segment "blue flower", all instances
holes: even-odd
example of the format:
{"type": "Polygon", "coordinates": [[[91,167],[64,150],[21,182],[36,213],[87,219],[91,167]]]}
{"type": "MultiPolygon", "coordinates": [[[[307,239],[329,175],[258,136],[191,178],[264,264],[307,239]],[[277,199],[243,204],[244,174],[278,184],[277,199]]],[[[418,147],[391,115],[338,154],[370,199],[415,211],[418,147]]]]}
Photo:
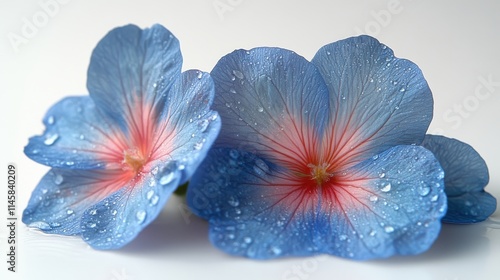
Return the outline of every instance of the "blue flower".
{"type": "Polygon", "coordinates": [[[43,135],[32,137],[25,149],[25,154],[32,159],[53,168],[41,180],[33,192],[28,205],[23,214],[23,222],[44,232],[67,235],[79,235],[95,249],[115,249],[126,245],[146,226],[154,220],[171,194],[179,184],[187,181],[204,157],[220,130],[220,121],[216,112],[210,109],[214,92],[213,81],[207,73],[191,70],[181,73],[182,58],[178,40],[167,30],[159,24],[143,30],[132,24],[111,31],[101,40],[93,52],[89,68],[87,85],[90,96],[67,97],[50,108],[43,120],[46,127],[43,135]]]}
{"type": "Polygon", "coordinates": [[[223,124],[221,132],[212,149],[191,180],[187,196],[188,203],[194,213],[208,220],[210,225],[209,238],[214,245],[227,253],[261,259],[289,256],[301,256],[325,253],[353,259],[385,258],[396,254],[405,255],[421,253],[429,248],[438,235],[447,208],[442,168],[432,153],[420,146],[432,117],[433,101],[431,92],[419,68],[410,61],[394,57],[392,50],[371,37],[362,36],[329,44],[320,49],[311,62],[291,51],[278,48],[256,48],[248,51],[238,50],[222,58],[211,72],[215,85],[214,109],[219,112],[223,124]]]}
{"type": "Polygon", "coordinates": [[[485,221],[496,209],[496,199],[490,194],[484,191],[484,187],[488,184],[489,178],[488,169],[485,162],[479,154],[469,145],[458,140],[434,135],[427,135],[421,145],[433,152],[445,172],[445,190],[448,200],[448,210],[442,221],[448,223],[467,224],[485,221]]]}

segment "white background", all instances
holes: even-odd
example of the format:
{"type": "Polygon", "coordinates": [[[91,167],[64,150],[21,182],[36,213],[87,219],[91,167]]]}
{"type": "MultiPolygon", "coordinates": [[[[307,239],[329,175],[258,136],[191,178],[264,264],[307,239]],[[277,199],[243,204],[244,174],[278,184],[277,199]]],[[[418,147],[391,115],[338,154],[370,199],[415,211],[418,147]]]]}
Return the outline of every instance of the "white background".
{"type": "MultiPolygon", "coordinates": [[[[430,131],[457,138],[474,146],[488,163],[491,177],[487,190],[500,199],[500,152],[499,146],[500,90],[500,1],[433,1],[389,0],[367,1],[286,1],[246,0],[132,1],[36,0],[22,1],[0,0],[0,80],[1,168],[5,174],[8,161],[18,165],[18,215],[25,208],[31,192],[48,168],[31,161],[21,152],[28,138],[43,131],[42,118],[46,110],[55,102],[67,95],[86,94],[86,73],[91,52],[99,40],[112,28],[130,23],[145,27],[160,23],[169,29],[180,41],[184,61],[183,70],[196,68],[209,72],[220,57],[235,49],[262,46],[277,46],[293,50],[309,59],[325,44],[362,33],[373,35],[393,49],[396,55],[414,61],[422,70],[434,94],[435,112],[430,131]],[[54,2],[58,6],[47,12],[40,3],[54,2]],[[34,24],[35,30],[25,31],[29,23],[34,24]],[[484,80],[494,81],[486,88],[484,80]]],[[[260,261],[228,256],[212,247],[207,238],[206,222],[187,214],[180,199],[172,198],[160,216],[123,250],[106,252],[92,250],[80,238],[46,235],[18,223],[18,273],[7,272],[6,188],[0,188],[0,279],[84,279],[111,280],[162,279],[435,279],[447,280],[478,279],[498,279],[500,252],[500,211],[496,212],[487,222],[472,226],[446,226],[430,251],[415,257],[396,257],[385,260],[358,262],[327,256],[260,261]]]]}

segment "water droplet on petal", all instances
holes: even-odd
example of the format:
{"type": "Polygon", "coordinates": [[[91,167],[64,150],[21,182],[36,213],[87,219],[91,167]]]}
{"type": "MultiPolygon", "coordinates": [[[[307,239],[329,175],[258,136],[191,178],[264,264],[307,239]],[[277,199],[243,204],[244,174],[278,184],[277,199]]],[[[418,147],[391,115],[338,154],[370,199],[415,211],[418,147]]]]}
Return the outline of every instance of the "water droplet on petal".
{"type": "Polygon", "coordinates": [[[54,134],[48,134],[45,139],[43,143],[48,146],[52,145],[56,142],[59,137],[60,136],[56,133],[54,134]]]}
{"type": "Polygon", "coordinates": [[[111,213],[114,217],[117,213],[117,210],[115,209],[114,208],[111,212],[111,213]]]}
{"type": "Polygon", "coordinates": [[[200,131],[200,132],[204,132],[208,128],[209,122],[208,120],[204,119],[198,122],[198,127],[200,131]]]}
{"type": "Polygon", "coordinates": [[[244,77],[243,73],[237,70],[233,70],[233,74],[239,79],[243,79],[244,77]]]}
{"type": "Polygon", "coordinates": [[[56,185],[60,185],[63,181],[64,179],[62,175],[58,174],[57,173],[54,177],[54,182],[56,185]]]}
{"type": "Polygon", "coordinates": [[[342,242],[343,241],[347,240],[347,236],[345,235],[340,235],[339,238],[342,242]]]}
{"type": "Polygon", "coordinates": [[[67,215],[70,215],[74,213],[75,212],[71,209],[68,209],[66,212],[67,215]]]}
{"type": "Polygon", "coordinates": [[[263,112],[264,110],[264,108],[259,106],[258,108],[258,112],[263,112]]]}
{"type": "Polygon", "coordinates": [[[381,172],[379,175],[380,178],[383,178],[387,175],[383,172],[381,172]]]}
{"type": "Polygon", "coordinates": [[[248,244],[252,242],[252,238],[248,237],[245,237],[243,240],[244,242],[248,244]]]}
{"type": "Polygon", "coordinates": [[[431,199],[432,202],[436,202],[438,200],[439,196],[437,193],[436,195],[432,196],[431,199]]]}
{"type": "Polygon", "coordinates": [[[197,75],[197,78],[200,79],[201,79],[203,74],[202,73],[200,70],[197,75]]]}
{"type": "Polygon", "coordinates": [[[384,230],[386,233],[390,233],[394,232],[394,228],[391,226],[386,226],[385,225],[384,230]]]}
{"type": "Polygon", "coordinates": [[[174,173],[172,172],[167,174],[166,174],[161,177],[159,181],[161,185],[166,185],[173,181],[174,177],[174,173]]]}
{"type": "Polygon", "coordinates": [[[42,230],[47,230],[51,229],[50,225],[48,223],[41,221],[36,221],[38,222],[33,222],[28,225],[28,227],[37,228],[41,229],[42,230]]]}
{"type": "Polygon", "coordinates": [[[229,152],[229,156],[233,159],[236,159],[234,160],[238,159],[239,155],[239,152],[237,150],[233,149],[232,148],[229,152]]]}
{"type": "Polygon", "coordinates": [[[429,186],[422,186],[418,188],[418,191],[421,196],[425,196],[429,194],[431,190],[429,186]]]}
{"type": "Polygon", "coordinates": [[[157,204],[159,200],[159,196],[157,195],[156,195],[152,197],[150,201],[151,205],[157,205],[157,204]]]}
{"type": "Polygon", "coordinates": [[[194,144],[193,148],[196,150],[201,150],[204,144],[202,143],[204,142],[198,142],[194,144]]]}
{"type": "Polygon", "coordinates": [[[369,197],[369,199],[371,202],[375,202],[378,201],[378,197],[374,195],[373,195],[369,197]]]}
{"type": "Polygon", "coordinates": [[[136,214],[136,218],[139,223],[143,223],[145,220],[146,216],[146,212],[143,210],[139,210],[136,214]]]}
{"type": "Polygon", "coordinates": [[[155,193],[154,190],[149,190],[146,195],[146,198],[149,200],[152,198],[155,193]]]}
{"type": "Polygon", "coordinates": [[[388,184],[382,187],[381,190],[383,192],[388,192],[390,191],[392,186],[391,185],[389,182],[388,184]]]}
{"type": "Polygon", "coordinates": [[[239,201],[236,197],[232,196],[230,198],[229,196],[228,203],[228,204],[234,207],[240,206],[239,205],[239,201]]]}
{"type": "Polygon", "coordinates": [[[55,120],[53,116],[49,116],[47,119],[47,123],[50,125],[54,124],[55,120]]]}
{"type": "Polygon", "coordinates": [[[89,214],[92,215],[96,215],[97,213],[97,209],[93,209],[89,211],[89,214]]]}

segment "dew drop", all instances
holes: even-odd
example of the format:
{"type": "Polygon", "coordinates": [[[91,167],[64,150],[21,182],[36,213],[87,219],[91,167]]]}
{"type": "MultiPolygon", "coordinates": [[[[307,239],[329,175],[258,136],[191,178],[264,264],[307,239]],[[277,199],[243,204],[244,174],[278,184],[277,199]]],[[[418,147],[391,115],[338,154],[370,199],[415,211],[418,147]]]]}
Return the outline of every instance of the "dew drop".
{"type": "Polygon", "coordinates": [[[201,150],[203,146],[203,142],[198,142],[194,144],[193,148],[196,150],[201,150]]]}
{"type": "Polygon", "coordinates": [[[232,88],[229,90],[231,92],[229,93],[236,94],[236,90],[232,88]]]}
{"type": "Polygon", "coordinates": [[[248,237],[245,237],[243,240],[244,242],[248,244],[252,242],[252,238],[248,237]]]}
{"type": "Polygon", "coordinates": [[[429,186],[423,186],[419,187],[418,191],[421,196],[425,196],[429,194],[431,190],[429,186]]]}
{"type": "Polygon", "coordinates": [[[232,148],[229,152],[229,156],[233,159],[236,159],[234,160],[238,159],[239,155],[239,152],[237,150],[233,149],[232,148]]]}
{"type": "Polygon", "coordinates": [[[264,110],[264,108],[259,106],[258,108],[258,112],[263,112],[264,110]]]}
{"type": "Polygon", "coordinates": [[[406,90],[406,89],[407,88],[403,87],[398,91],[403,92],[407,91],[406,90]]]}
{"type": "Polygon", "coordinates": [[[154,190],[149,190],[146,195],[146,198],[149,200],[152,198],[155,193],[154,190]]]}
{"type": "Polygon", "coordinates": [[[60,185],[63,181],[64,179],[62,175],[58,174],[56,174],[54,178],[54,182],[56,185],[60,185]]]}
{"type": "Polygon", "coordinates": [[[41,221],[36,221],[38,222],[33,222],[28,225],[28,227],[34,228],[38,228],[42,230],[47,230],[51,229],[51,227],[48,223],[41,221]]]}
{"type": "Polygon", "coordinates": [[[394,232],[394,228],[391,226],[386,226],[385,225],[384,230],[386,233],[390,233],[394,232]]]}
{"type": "Polygon", "coordinates": [[[379,173],[379,178],[383,178],[387,175],[383,172],[379,173]]]}
{"type": "Polygon", "coordinates": [[[111,212],[111,213],[114,217],[117,213],[117,210],[115,209],[114,208],[111,212]]]}
{"type": "Polygon", "coordinates": [[[43,143],[48,146],[52,145],[56,142],[59,137],[59,135],[57,134],[48,134],[45,139],[43,143]]]}
{"type": "Polygon", "coordinates": [[[151,205],[155,206],[155,204],[156,206],[159,200],[159,196],[157,195],[156,195],[152,197],[150,201],[151,205]]]}
{"type": "Polygon", "coordinates": [[[82,134],[80,134],[79,137],[80,140],[84,140],[85,138],[86,137],[82,134]]]}
{"type": "Polygon", "coordinates": [[[392,186],[391,185],[389,182],[387,185],[386,185],[382,188],[381,189],[382,192],[388,192],[390,191],[392,186]]]}
{"type": "Polygon", "coordinates": [[[369,197],[369,200],[372,202],[377,202],[378,201],[378,197],[374,195],[373,195],[369,197]]]}
{"type": "Polygon", "coordinates": [[[432,196],[431,199],[432,202],[436,202],[438,200],[439,196],[440,195],[435,194],[437,195],[432,196]]]}
{"type": "Polygon", "coordinates": [[[374,236],[376,235],[376,231],[375,230],[371,230],[373,231],[370,231],[369,235],[373,237],[374,236]]]}
{"type": "Polygon", "coordinates": [[[53,116],[49,116],[47,120],[47,123],[50,125],[54,124],[55,120],[53,116]]]}
{"type": "Polygon", "coordinates": [[[236,197],[232,196],[230,198],[229,196],[228,203],[228,204],[234,207],[240,206],[239,205],[239,201],[236,197]]]}
{"type": "Polygon", "coordinates": [[[146,212],[143,210],[139,210],[136,214],[136,218],[139,223],[143,223],[145,220],[146,216],[146,212]]]}
{"type": "Polygon", "coordinates": [[[280,255],[282,252],[282,251],[279,247],[273,246],[272,245],[271,249],[270,249],[272,254],[276,255],[280,255]]]}
{"type": "Polygon", "coordinates": [[[339,238],[342,242],[343,241],[347,240],[347,236],[345,235],[340,235],[339,238]]]}
{"type": "Polygon", "coordinates": [[[243,73],[237,70],[233,70],[233,74],[239,79],[243,79],[244,77],[243,73]]]}
{"type": "Polygon", "coordinates": [[[67,215],[70,215],[74,213],[75,212],[71,209],[68,209],[66,212],[67,215]]]}
{"type": "Polygon", "coordinates": [[[202,73],[200,70],[197,75],[197,78],[200,79],[202,78],[202,73]]]}
{"type": "Polygon", "coordinates": [[[92,222],[89,222],[85,225],[89,228],[95,228],[97,226],[96,223],[92,222]]]}
{"type": "Polygon", "coordinates": [[[200,132],[204,132],[208,128],[209,122],[208,120],[204,119],[200,121],[199,120],[198,127],[200,131],[200,132]]]}
{"type": "Polygon", "coordinates": [[[174,173],[172,172],[169,173],[164,175],[160,178],[159,183],[162,185],[166,185],[173,181],[174,177],[174,173]]]}
{"type": "Polygon", "coordinates": [[[67,161],[65,164],[68,166],[73,166],[74,164],[74,162],[72,161],[67,161]]]}

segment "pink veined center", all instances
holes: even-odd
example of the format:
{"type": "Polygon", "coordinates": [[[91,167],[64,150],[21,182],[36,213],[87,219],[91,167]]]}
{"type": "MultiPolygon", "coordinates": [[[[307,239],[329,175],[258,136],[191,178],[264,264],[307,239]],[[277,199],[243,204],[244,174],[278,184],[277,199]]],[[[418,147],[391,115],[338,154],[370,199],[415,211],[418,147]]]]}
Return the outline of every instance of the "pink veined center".
{"type": "Polygon", "coordinates": [[[105,187],[115,191],[127,185],[135,185],[140,184],[141,178],[155,167],[150,164],[156,160],[168,157],[174,147],[173,142],[175,134],[175,130],[169,126],[169,118],[160,122],[156,122],[157,117],[154,112],[154,106],[139,101],[128,107],[130,111],[124,115],[127,122],[128,129],[127,134],[116,128],[111,131],[106,132],[104,142],[100,153],[101,160],[107,163],[106,169],[110,170],[114,170],[112,183],[105,187]]]}
{"type": "Polygon", "coordinates": [[[366,178],[354,178],[352,174],[342,172],[347,169],[346,160],[350,158],[350,150],[342,149],[335,149],[333,131],[327,131],[323,139],[317,136],[313,129],[309,129],[303,124],[291,121],[284,123],[290,128],[283,133],[278,132],[270,133],[272,137],[262,141],[266,147],[271,147],[265,153],[279,165],[286,167],[289,172],[281,173],[274,177],[273,181],[268,181],[264,184],[275,187],[270,189],[269,197],[275,200],[274,205],[282,205],[292,209],[294,213],[312,211],[318,204],[321,199],[321,208],[325,211],[339,211],[343,214],[346,208],[361,206],[359,197],[365,197],[367,190],[359,187],[366,178]]]}

